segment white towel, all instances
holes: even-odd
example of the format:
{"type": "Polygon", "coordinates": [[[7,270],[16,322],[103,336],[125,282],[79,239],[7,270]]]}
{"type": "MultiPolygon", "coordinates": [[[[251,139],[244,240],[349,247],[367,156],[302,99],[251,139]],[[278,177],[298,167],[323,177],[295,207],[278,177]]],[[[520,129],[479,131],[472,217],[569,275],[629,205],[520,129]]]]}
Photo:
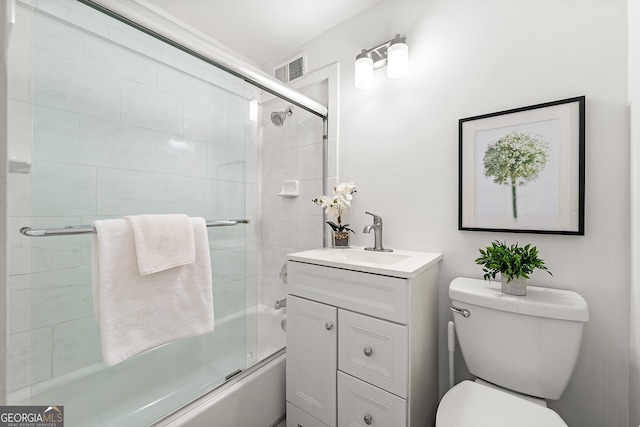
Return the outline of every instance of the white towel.
{"type": "Polygon", "coordinates": [[[103,357],[105,364],[110,367],[132,356],[165,343],[192,336],[213,332],[214,324],[211,265],[206,225],[203,218],[191,218],[195,247],[195,262],[144,276],[139,273],[135,251],[134,236],[130,223],[127,219],[100,220],[93,223],[97,233],[93,240],[93,251],[92,264],[94,307],[100,325],[103,357]]]}
{"type": "Polygon", "coordinates": [[[195,253],[193,227],[190,218],[183,214],[167,214],[165,215],[148,215],[126,216],[132,227],[135,241],[136,255],[138,262],[138,268],[141,275],[156,273],[174,267],[193,263],[195,259],[195,253]]]}

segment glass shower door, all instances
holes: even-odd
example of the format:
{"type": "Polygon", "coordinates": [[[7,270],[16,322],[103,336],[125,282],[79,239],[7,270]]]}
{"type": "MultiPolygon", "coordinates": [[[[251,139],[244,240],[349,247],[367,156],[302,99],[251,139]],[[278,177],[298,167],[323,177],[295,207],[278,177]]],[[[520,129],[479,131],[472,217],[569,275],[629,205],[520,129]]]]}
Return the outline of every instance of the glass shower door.
{"type": "MultiPolygon", "coordinates": [[[[249,104],[258,91],[245,82],[77,2],[38,2],[33,14],[33,159],[30,227],[37,228],[58,228],[129,215],[179,213],[211,219],[239,219],[257,217],[257,172],[257,139],[256,122],[249,119],[249,104]]],[[[256,330],[246,325],[246,308],[255,306],[258,269],[256,228],[251,224],[208,229],[213,275],[215,333],[170,343],[106,369],[102,363],[100,332],[93,308],[90,235],[31,238],[31,384],[31,404],[64,404],[69,425],[142,425],[153,422],[220,384],[230,374],[246,367],[247,331],[256,330]]]]}

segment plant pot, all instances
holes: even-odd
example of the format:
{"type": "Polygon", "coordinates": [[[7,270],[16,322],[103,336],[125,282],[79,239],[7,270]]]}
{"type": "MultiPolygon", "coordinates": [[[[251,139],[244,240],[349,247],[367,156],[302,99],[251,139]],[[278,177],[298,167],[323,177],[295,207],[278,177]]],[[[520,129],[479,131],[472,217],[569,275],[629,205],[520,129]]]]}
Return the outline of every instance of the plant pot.
{"type": "Polygon", "coordinates": [[[335,248],[349,248],[349,232],[344,231],[346,232],[333,232],[333,238],[332,240],[334,249],[335,248]]]}
{"type": "Polygon", "coordinates": [[[526,296],[527,278],[513,278],[507,283],[507,276],[501,276],[501,288],[502,292],[510,295],[521,296],[526,296]]]}

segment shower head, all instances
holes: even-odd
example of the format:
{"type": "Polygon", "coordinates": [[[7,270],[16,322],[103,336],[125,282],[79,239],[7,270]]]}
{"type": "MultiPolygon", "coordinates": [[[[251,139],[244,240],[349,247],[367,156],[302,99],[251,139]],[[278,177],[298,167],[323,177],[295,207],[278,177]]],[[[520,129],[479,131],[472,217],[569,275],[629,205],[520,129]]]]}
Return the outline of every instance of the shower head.
{"type": "Polygon", "coordinates": [[[270,117],[272,122],[275,126],[279,127],[283,126],[285,119],[293,114],[292,108],[288,107],[285,111],[279,112],[272,112],[270,117]]]}

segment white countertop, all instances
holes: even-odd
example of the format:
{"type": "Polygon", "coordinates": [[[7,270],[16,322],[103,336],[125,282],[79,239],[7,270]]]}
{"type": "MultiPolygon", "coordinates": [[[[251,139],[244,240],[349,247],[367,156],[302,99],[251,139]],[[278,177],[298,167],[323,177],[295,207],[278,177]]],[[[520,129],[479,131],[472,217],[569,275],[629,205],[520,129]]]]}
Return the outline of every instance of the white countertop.
{"type": "Polygon", "coordinates": [[[394,250],[390,252],[365,251],[363,247],[351,247],[346,249],[330,248],[321,248],[288,254],[288,260],[370,273],[405,278],[412,278],[442,259],[442,254],[399,250],[394,250]]]}

